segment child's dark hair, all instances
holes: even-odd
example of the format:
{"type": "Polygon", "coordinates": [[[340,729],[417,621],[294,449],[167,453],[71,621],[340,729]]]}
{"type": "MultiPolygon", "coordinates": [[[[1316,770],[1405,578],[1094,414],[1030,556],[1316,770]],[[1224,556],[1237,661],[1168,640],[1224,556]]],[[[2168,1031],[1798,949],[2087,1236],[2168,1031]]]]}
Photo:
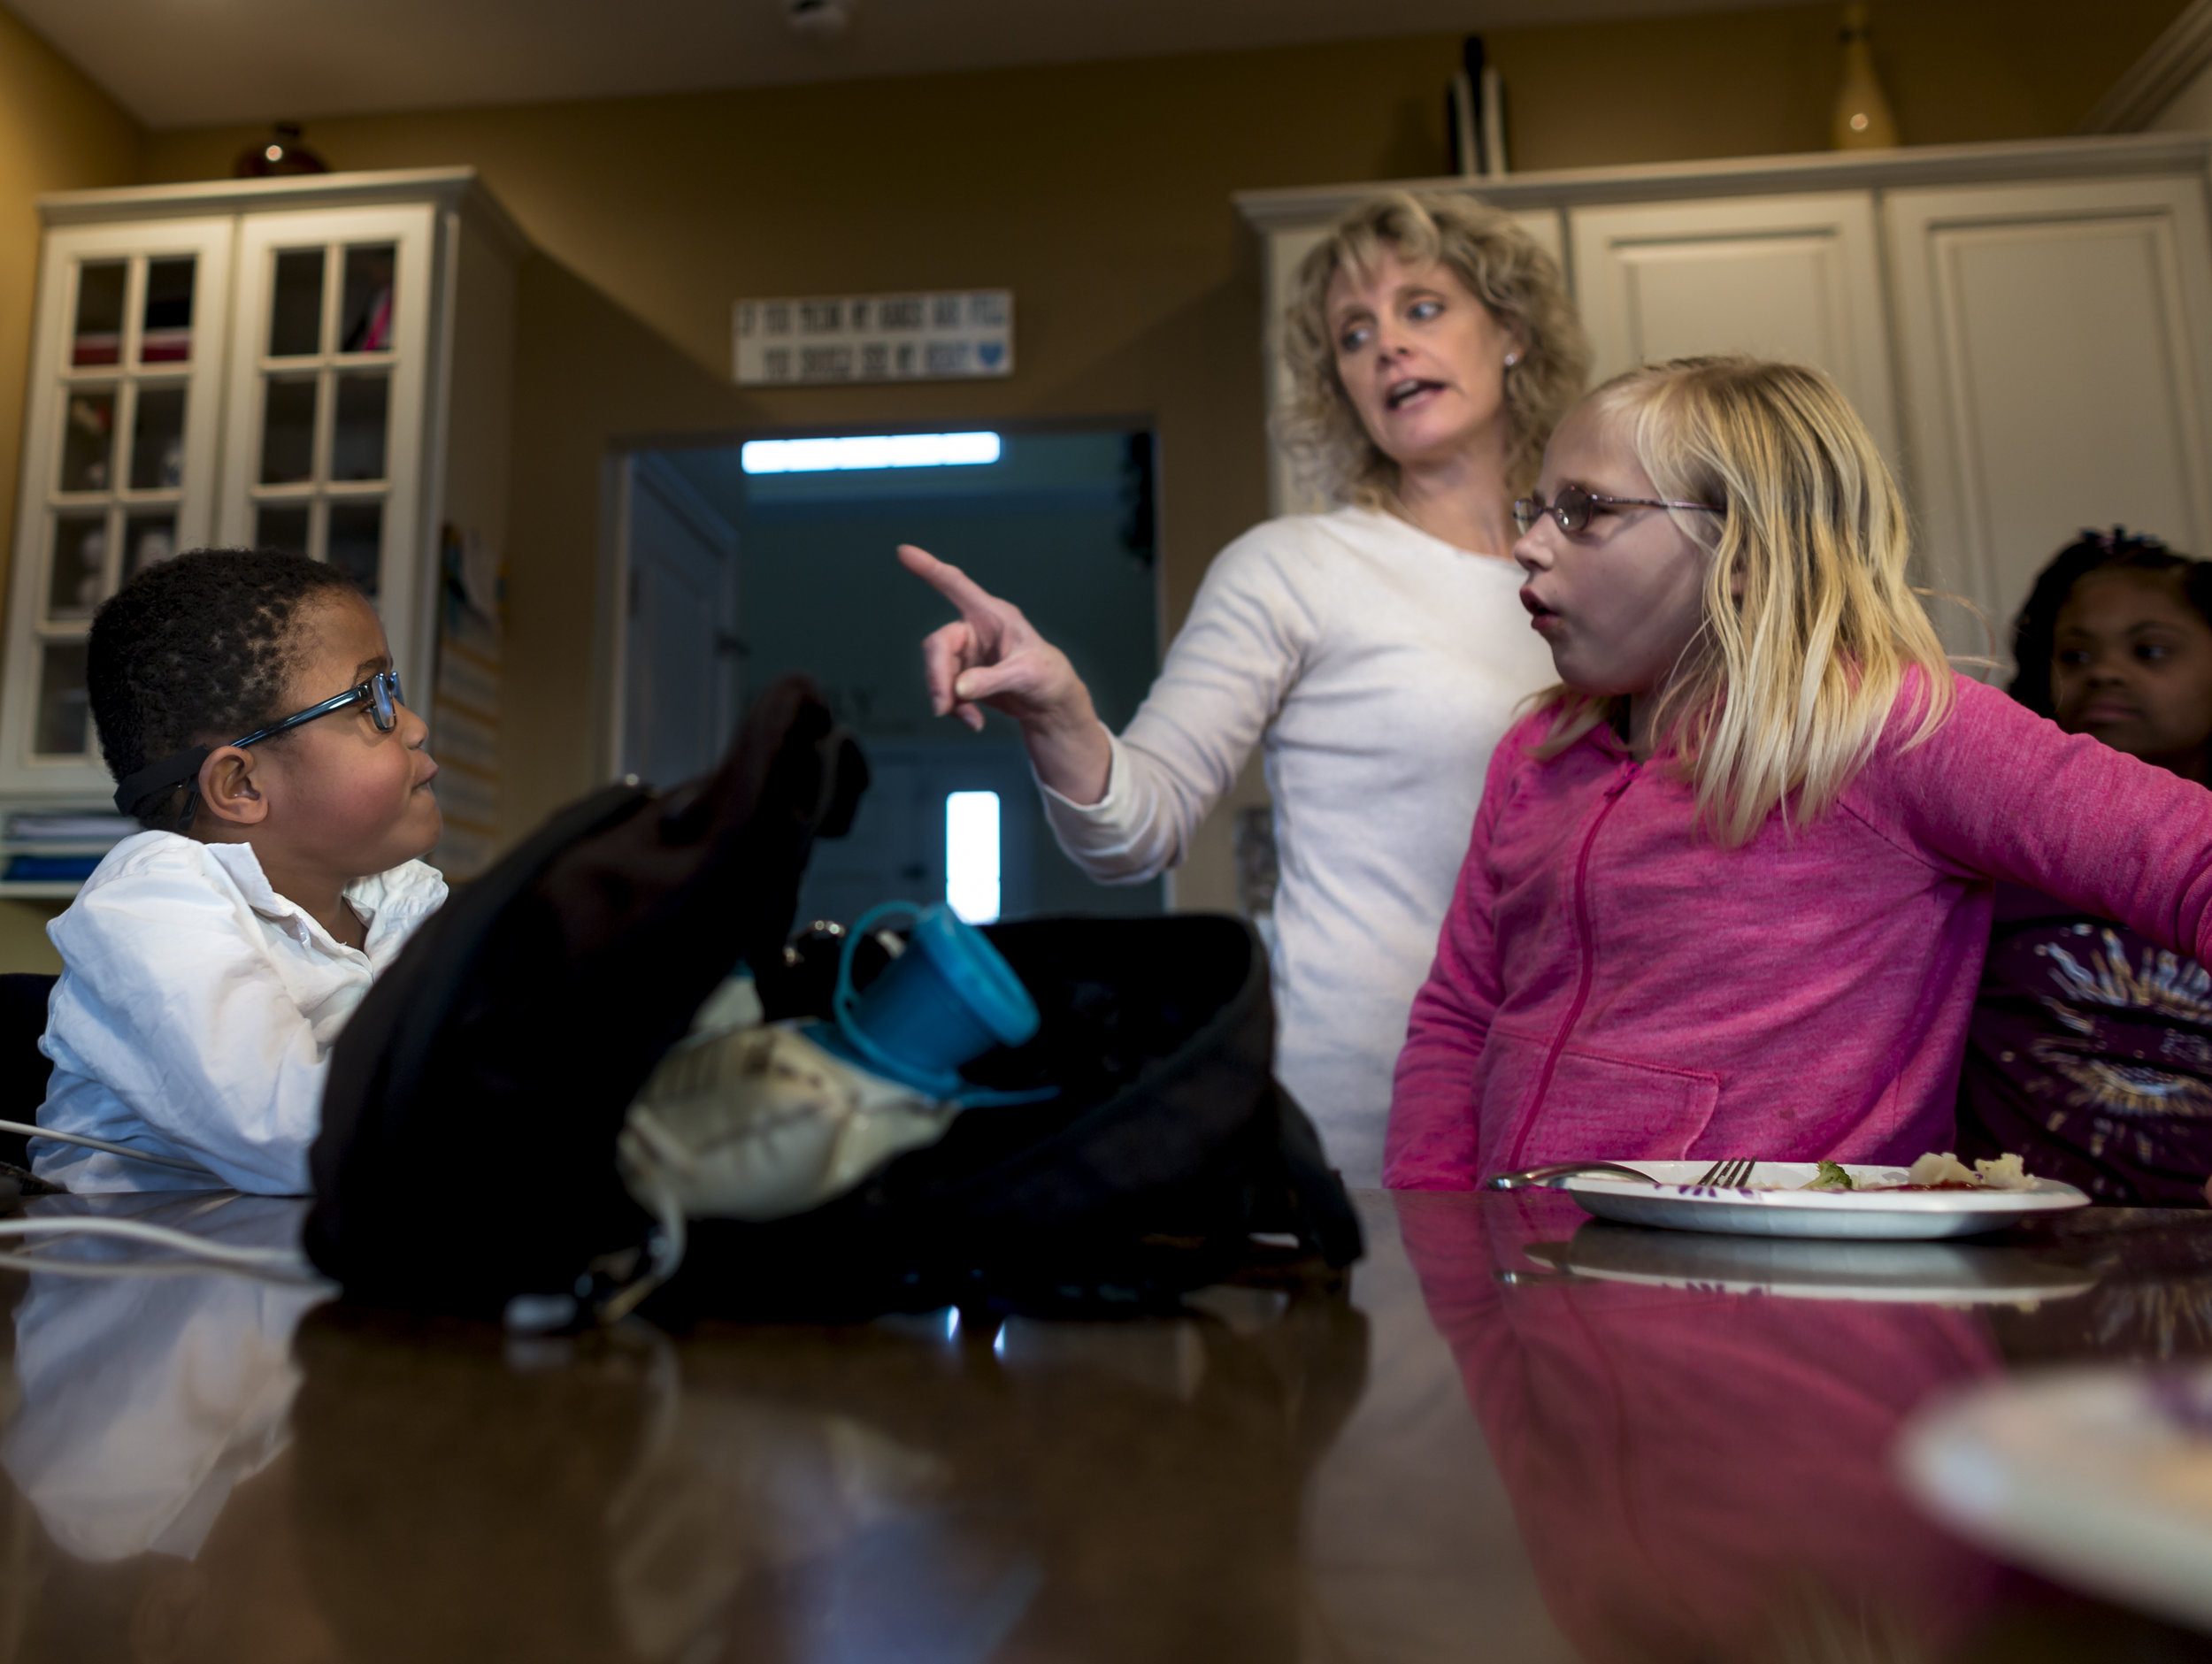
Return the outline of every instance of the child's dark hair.
{"type": "Polygon", "coordinates": [[[2179,574],[2178,587],[2191,606],[2212,625],[2212,563],[2173,552],[2157,537],[2128,533],[2116,525],[2108,533],[2084,531],[2078,541],[2060,551],[2042,571],[2014,626],[2014,654],[2017,668],[2008,691],[2015,700],[2047,718],[2056,715],[2051,685],[2051,667],[2058,617],[2077,585],[2088,574],[2110,569],[2179,574]]]}
{"type": "MultiPolygon", "coordinates": [[[[192,550],[139,572],[99,609],[91,625],[88,652],[88,693],[105,765],[119,783],[152,763],[196,746],[223,744],[281,717],[287,678],[300,655],[292,627],[304,602],[359,589],[342,570],[296,554],[261,549],[192,550]]],[[[189,826],[197,794],[188,780],[140,809],[138,819],[150,829],[181,832],[189,826]]]]}

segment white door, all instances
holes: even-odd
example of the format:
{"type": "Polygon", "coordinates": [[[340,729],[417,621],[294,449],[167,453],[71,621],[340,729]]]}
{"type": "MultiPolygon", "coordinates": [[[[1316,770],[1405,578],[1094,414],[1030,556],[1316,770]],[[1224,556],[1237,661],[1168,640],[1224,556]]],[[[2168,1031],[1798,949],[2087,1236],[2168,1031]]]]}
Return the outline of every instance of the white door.
{"type": "MultiPolygon", "coordinates": [[[[1264,383],[1270,413],[1279,413],[1289,402],[1289,381],[1282,351],[1282,314],[1291,295],[1292,280],[1301,261],[1329,234],[1326,224],[1271,231],[1267,238],[1264,339],[1264,383]]],[[[1317,484],[1307,477],[1300,463],[1277,439],[1275,421],[1270,420],[1270,511],[1275,515],[1322,512],[1329,506],[1317,484]]],[[[1540,246],[1565,265],[1560,214],[1554,209],[1513,211],[1510,216],[1540,246]]]]}
{"type": "Polygon", "coordinates": [[[1952,605],[1936,611],[1953,650],[2006,661],[2012,622],[2039,568],[2081,528],[2124,524],[2198,556],[2212,555],[2212,492],[2205,449],[2212,421],[2212,257],[2201,176],[1895,191],[1886,201],[1906,409],[1922,475],[1917,505],[1931,587],[1965,597],[1981,617],[1952,605]]]}
{"type": "Polygon", "coordinates": [[[630,461],[625,557],[626,587],[620,770],[664,789],[706,772],[718,763],[734,721],[735,669],[741,648],[735,621],[737,540],[733,529],[671,469],[649,455],[630,461]]]}
{"type": "Polygon", "coordinates": [[[1594,349],[1595,380],[1602,380],[1641,363],[1695,355],[1732,352],[1809,364],[1827,372],[1857,408],[1893,469],[1900,462],[1873,203],[1866,192],[1848,192],[1574,210],[1570,218],[1578,303],[1594,349]]]}

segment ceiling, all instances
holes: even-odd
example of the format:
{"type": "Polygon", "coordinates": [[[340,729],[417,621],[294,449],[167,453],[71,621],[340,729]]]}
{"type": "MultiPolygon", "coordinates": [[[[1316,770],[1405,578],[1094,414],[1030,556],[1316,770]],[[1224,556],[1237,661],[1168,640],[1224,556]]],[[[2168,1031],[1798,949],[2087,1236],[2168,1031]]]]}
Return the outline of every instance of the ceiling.
{"type": "Polygon", "coordinates": [[[1420,33],[1776,5],[1790,0],[845,0],[850,25],[833,39],[799,34],[785,21],[786,0],[4,0],[5,4],[152,128],[418,109],[611,96],[1193,52],[1420,33]]]}

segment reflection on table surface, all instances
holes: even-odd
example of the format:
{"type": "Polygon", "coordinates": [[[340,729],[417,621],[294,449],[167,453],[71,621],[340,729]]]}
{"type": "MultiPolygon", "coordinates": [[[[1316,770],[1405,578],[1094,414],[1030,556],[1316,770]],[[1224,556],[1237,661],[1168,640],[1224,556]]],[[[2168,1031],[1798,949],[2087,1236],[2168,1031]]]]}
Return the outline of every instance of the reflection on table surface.
{"type": "MultiPolygon", "coordinates": [[[[1886,1452],[1903,1415],[1931,1395],[2024,1363],[2091,1356],[2177,1357],[2212,1352],[2212,1215],[2095,1210],[2003,1241],[1827,1261],[1592,1224],[1559,1197],[1363,1196],[1372,1250],[1350,1286],[1209,1290],[1184,1315],[1108,1324],[954,1311],[830,1327],[715,1327],[673,1338],[639,1325],[578,1338],[518,1339],[488,1326],[353,1309],[312,1282],[202,1269],[115,1244],[61,1238],[0,1278],[12,1313],[12,1368],[0,1376],[0,1660],[787,1660],[827,1664],[980,1664],[980,1660],[2165,1660],[2212,1656],[2212,1642],[2055,1589],[1990,1560],[1927,1522],[1889,1480],[1886,1452]]],[[[42,1209],[120,1209],[240,1244],[296,1240],[300,1205],[254,1198],[42,1202],[42,1209]]]]}

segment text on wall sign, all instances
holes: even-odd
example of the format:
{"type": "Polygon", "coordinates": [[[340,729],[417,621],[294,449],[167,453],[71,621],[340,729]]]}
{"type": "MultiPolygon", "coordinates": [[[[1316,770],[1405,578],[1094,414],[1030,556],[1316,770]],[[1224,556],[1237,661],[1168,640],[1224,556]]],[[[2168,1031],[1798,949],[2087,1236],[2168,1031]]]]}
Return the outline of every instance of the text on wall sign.
{"type": "Polygon", "coordinates": [[[1013,298],[1010,289],[973,291],[741,300],[733,308],[735,377],[740,386],[813,385],[1007,377],[1013,368],[1013,298]]]}

